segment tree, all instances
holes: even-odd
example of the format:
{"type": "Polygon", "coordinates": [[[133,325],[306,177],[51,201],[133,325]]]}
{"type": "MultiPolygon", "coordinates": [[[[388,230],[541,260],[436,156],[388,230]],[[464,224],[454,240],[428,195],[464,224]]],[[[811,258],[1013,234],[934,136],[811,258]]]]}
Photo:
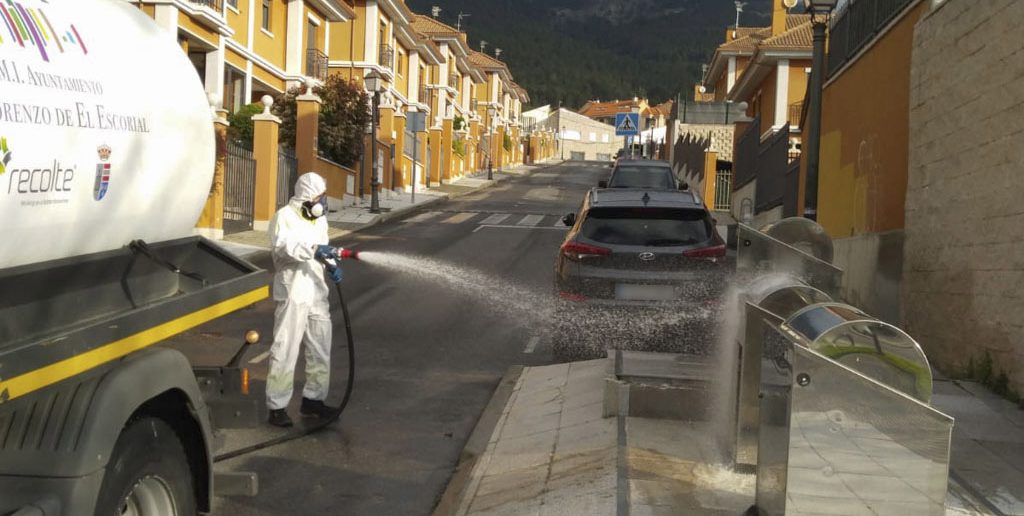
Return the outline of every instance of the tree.
{"type": "MultiPolygon", "coordinates": [[[[365,131],[370,122],[370,113],[368,95],[358,83],[349,81],[338,75],[328,77],[322,86],[313,87],[313,93],[319,96],[322,101],[319,118],[318,143],[319,154],[327,159],[346,166],[350,166],[358,162],[362,156],[365,131]]],[[[296,118],[296,97],[305,93],[305,87],[295,87],[280,95],[273,104],[273,113],[282,119],[280,130],[280,140],[294,148],[295,142],[296,118]]]]}
{"type": "Polygon", "coordinates": [[[264,106],[260,103],[255,103],[244,106],[227,117],[230,124],[228,128],[228,138],[233,141],[246,143],[248,148],[252,148],[253,138],[253,127],[252,116],[262,113],[264,106]]]}

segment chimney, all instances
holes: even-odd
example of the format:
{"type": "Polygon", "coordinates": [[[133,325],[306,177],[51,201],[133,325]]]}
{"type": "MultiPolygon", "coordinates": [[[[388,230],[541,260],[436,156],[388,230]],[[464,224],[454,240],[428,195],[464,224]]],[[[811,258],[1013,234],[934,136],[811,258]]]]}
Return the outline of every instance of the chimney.
{"type": "Polygon", "coordinates": [[[772,30],[771,34],[773,37],[780,35],[786,31],[787,23],[788,8],[784,4],[784,0],[772,0],[773,4],[772,19],[772,30]]]}

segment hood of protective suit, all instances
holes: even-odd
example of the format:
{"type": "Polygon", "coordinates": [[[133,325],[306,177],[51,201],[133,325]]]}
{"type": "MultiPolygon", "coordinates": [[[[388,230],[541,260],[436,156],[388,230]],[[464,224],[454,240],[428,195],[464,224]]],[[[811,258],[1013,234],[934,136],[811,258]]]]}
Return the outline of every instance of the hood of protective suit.
{"type": "Polygon", "coordinates": [[[327,188],[325,180],[319,175],[312,172],[303,174],[298,179],[295,186],[295,193],[291,200],[296,201],[300,203],[312,201],[313,199],[326,192],[327,188]]]}

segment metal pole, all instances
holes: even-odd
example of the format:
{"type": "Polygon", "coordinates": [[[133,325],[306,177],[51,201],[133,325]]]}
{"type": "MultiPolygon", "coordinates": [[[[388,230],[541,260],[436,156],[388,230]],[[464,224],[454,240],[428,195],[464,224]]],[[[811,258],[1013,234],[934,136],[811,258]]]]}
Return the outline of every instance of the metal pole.
{"type": "Polygon", "coordinates": [[[374,92],[373,100],[372,121],[372,130],[371,135],[372,139],[371,150],[371,204],[370,213],[379,213],[380,211],[378,188],[379,188],[380,180],[377,170],[378,161],[377,150],[377,125],[378,123],[380,92],[374,92]]]}
{"type": "Polygon", "coordinates": [[[813,60],[809,101],[808,124],[808,142],[806,142],[807,172],[805,194],[804,216],[815,221],[817,217],[818,177],[819,179],[822,90],[824,71],[824,48],[826,36],[826,22],[822,20],[815,20],[813,24],[813,60]]]}

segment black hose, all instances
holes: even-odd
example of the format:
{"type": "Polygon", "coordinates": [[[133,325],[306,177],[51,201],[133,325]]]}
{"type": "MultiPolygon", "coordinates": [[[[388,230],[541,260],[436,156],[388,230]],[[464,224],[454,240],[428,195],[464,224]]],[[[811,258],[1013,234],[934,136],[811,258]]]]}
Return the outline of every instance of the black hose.
{"type": "Polygon", "coordinates": [[[338,420],[350,400],[354,385],[355,367],[355,352],[350,317],[340,284],[335,284],[344,320],[348,351],[349,367],[346,389],[342,402],[334,413],[329,418],[321,420],[315,424],[304,428],[299,431],[290,433],[265,441],[215,456],[212,462],[219,462],[302,438],[318,432],[338,420]]]}

